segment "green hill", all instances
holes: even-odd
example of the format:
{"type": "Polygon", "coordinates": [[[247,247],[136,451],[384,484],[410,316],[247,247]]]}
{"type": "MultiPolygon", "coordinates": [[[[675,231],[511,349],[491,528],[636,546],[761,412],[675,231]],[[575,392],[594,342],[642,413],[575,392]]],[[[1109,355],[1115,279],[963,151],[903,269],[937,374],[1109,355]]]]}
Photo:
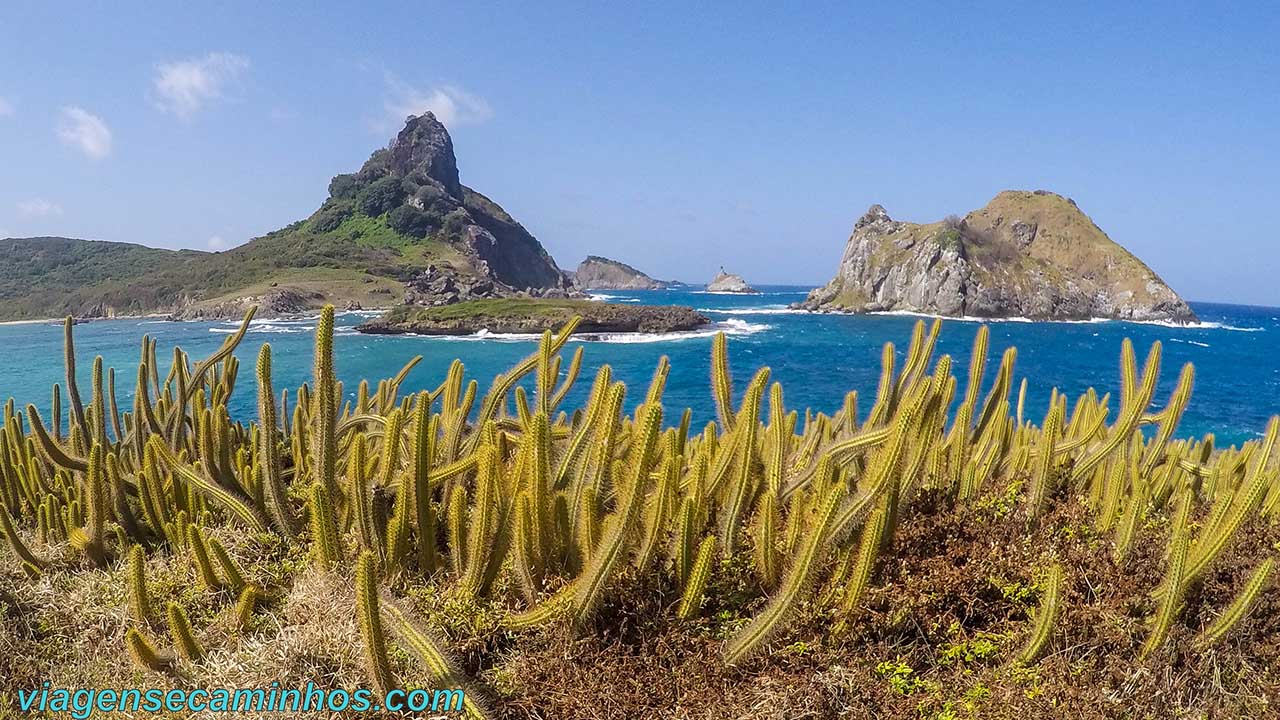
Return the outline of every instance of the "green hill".
{"type": "Polygon", "coordinates": [[[156,249],[134,244],[45,237],[0,239],[0,321],[68,315],[92,317],[159,312],[184,317],[236,317],[250,304],[260,304],[264,314],[300,311],[330,303],[337,305],[386,306],[401,302],[407,282],[427,271],[467,288],[475,286],[477,296],[503,296],[527,289],[565,288],[566,278],[536,239],[494,202],[460,183],[451,140],[444,126],[428,113],[410,118],[390,147],[376,151],[357,173],[336,176],[329,185],[329,197],[312,216],[222,253],[156,249]]]}

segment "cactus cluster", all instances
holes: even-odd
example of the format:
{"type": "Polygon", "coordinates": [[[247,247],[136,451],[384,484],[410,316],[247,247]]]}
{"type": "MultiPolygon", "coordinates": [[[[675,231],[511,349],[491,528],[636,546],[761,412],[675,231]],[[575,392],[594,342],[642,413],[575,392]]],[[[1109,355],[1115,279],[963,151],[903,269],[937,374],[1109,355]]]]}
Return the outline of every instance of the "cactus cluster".
{"type": "MultiPolygon", "coordinates": [[[[1007,350],[987,385],[989,332],[979,330],[962,389],[949,356],[934,357],[940,324],[918,323],[902,361],[894,345],[885,346],[879,389],[865,418],[853,392],[832,415],[786,409],[782,387],[760,368],[736,397],[725,336],[713,340],[710,386],[718,418],[701,429],[689,428],[691,413],[671,414],[662,401],[669,364],[663,359],[632,414],[624,411],[629,390],[604,366],[596,374],[584,407],[563,407],[581,369],[583,350],[562,354],[576,323],[542,336],[536,351],[503,374],[483,393],[455,361],[438,388],[406,394],[401,387],[417,358],[394,377],[347,394],[334,373],[332,307],[318,319],[313,382],[290,394],[272,388],[270,346],[263,347],[256,364],[257,421],[232,417],[227,404],[236,388],[238,348],[253,312],[216,353],[197,363],[177,349],[167,372],[161,369],[154,340],[143,337],[132,411],[119,412],[112,377],[96,359],[88,405],[77,388],[71,321],[66,325],[66,387],[55,387],[49,423],[34,404],[21,414],[10,400],[0,430],[0,528],[15,560],[33,577],[50,567],[50,546],[66,540],[89,566],[127,563],[131,614],[136,624],[122,640],[138,663],[154,671],[199,661],[206,654],[183,607],[169,602],[162,618],[145,576],[148,553],[185,555],[203,587],[229,597],[238,626],[246,630],[270,589],[255,585],[209,529],[228,524],[311,548],[311,561],[326,572],[355,573],[351,613],[359,619],[371,684],[385,691],[398,683],[388,652],[393,639],[441,684],[462,684],[461,671],[396,591],[408,579],[431,578],[462,598],[503,606],[512,633],[555,622],[589,633],[625,575],[662,578],[673,622],[697,622],[716,599],[717,576],[745,557],[764,601],[723,643],[723,662],[733,665],[769,651],[801,607],[830,615],[833,636],[855,624],[885,556],[893,552],[903,512],[923,494],[953,508],[1015,489],[1021,517],[1030,530],[1067,498],[1084,499],[1116,565],[1123,568],[1140,533],[1168,535],[1165,578],[1150,590],[1151,618],[1140,656],[1163,648],[1188,594],[1254,520],[1273,521],[1280,506],[1280,476],[1272,457],[1280,422],[1273,418],[1264,437],[1238,448],[1214,449],[1214,438],[1174,439],[1195,378],[1188,365],[1167,402],[1154,411],[1162,348],[1154,344],[1140,373],[1132,343],[1121,349],[1119,402],[1090,390],[1072,402],[1055,390],[1041,426],[1023,418],[1027,383],[1014,392],[1016,352],[1007,350]],[[150,636],[165,622],[176,654],[157,651],[150,636]]],[[[1032,664],[1064,641],[1056,626],[1081,581],[1065,558],[1048,557],[1038,611],[1026,624],[1023,650],[1010,662],[1032,664]]],[[[1214,644],[1241,624],[1274,577],[1270,549],[1236,548],[1261,555],[1236,600],[1206,621],[1198,642],[1214,644]]],[[[467,712],[485,716],[474,700],[467,712]]]]}

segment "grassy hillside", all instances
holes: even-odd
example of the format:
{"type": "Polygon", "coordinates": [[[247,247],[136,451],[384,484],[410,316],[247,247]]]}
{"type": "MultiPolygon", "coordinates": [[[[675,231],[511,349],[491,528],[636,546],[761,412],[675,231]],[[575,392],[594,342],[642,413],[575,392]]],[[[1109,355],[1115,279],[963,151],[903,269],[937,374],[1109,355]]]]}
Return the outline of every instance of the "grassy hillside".
{"type": "Polygon", "coordinates": [[[309,289],[311,280],[320,280],[330,295],[329,300],[359,299],[364,285],[373,283],[399,297],[401,282],[432,262],[470,273],[471,265],[456,249],[441,241],[408,237],[389,228],[385,216],[374,218],[355,213],[333,229],[319,233],[311,219],[255,239],[238,248],[218,253],[164,250],[134,244],[57,238],[29,238],[0,240],[0,321],[73,315],[135,314],[168,310],[184,299],[213,302],[232,296],[264,292],[274,283],[283,288],[309,289]]]}

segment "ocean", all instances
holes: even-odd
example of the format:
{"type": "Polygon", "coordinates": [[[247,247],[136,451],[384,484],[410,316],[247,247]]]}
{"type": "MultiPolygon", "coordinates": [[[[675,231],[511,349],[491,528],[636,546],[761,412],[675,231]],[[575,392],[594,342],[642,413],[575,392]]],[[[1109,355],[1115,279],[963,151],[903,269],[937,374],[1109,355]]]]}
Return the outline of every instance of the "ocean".
{"type": "MultiPolygon", "coordinates": [[[[918,318],[904,315],[821,315],[789,310],[786,305],[803,299],[809,287],[765,286],[759,295],[714,294],[690,289],[600,292],[595,297],[613,302],[689,305],[716,321],[715,330],[659,335],[617,335],[569,343],[568,350],[585,347],[583,372],[566,406],[584,401],[596,369],[606,362],[629,387],[628,408],[638,403],[661,355],[669,356],[671,368],[664,400],[670,423],[687,407],[692,408],[695,429],[715,417],[709,382],[711,337],[717,329],[727,332],[736,394],[761,365],[772,368],[772,379],[782,382],[788,409],[833,412],[849,389],[859,390],[861,413],[869,411],[878,380],[882,344],[893,341],[902,357],[918,318]]],[[[1005,347],[1018,347],[1015,384],[1028,377],[1027,414],[1038,422],[1055,387],[1072,398],[1090,387],[1118,396],[1120,347],[1125,337],[1135,342],[1140,364],[1153,341],[1165,344],[1156,408],[1166,401],[1183,363],[1196,365],[1196,388],[1177,435],[1188,437],[1213,432],[1221,446],[1260,436],[1270,415],[1280,410],[1280,308],[1191,303],[1203,322],[1187,327],[1113,321],[1071,322],[988,321],[991,337],[987,379],[989,383],[1005,347]]],[[[424,359],[409,375],[403,390],[436,388],[454,358],[463,360],[468,378],[479,380],[481,394],[498,373],[536,348],[534,337],[473,336],[458,338],[362,335],[353,330],[366,314],[344,313],[338,315],[335,348],[337,370],[351,398],[360,379],[389,378],[417,354],[424,359]]],[[[146,334],[158,340],[162,376],[176,344],[198,358],[213,352],[238,324],[233,322],[170,322],[157,319],[121,319],[90,322],[74,327],[82,394],[89,391],[91,361],[96,354],[117,371],[117,395],[122,409],[130,408],[141,338],[146,334]]],[[[0,325],[0,398],[14,397],[21,406],[35,402],[47,417],[53,384],[64,381],[61,324],[26,323],[0,325]]],[[[285,320],[256,320],[238,351],[240,373],[231,411],[243,420],[255,414],[254,361],[262,343],[272,344],[276,387],[294,389],[311,378],[314,317],[285,320]]],[[[954,357],[953,371],[963,383],[978,320],[945,320],[936,351],[954,357]]]]}

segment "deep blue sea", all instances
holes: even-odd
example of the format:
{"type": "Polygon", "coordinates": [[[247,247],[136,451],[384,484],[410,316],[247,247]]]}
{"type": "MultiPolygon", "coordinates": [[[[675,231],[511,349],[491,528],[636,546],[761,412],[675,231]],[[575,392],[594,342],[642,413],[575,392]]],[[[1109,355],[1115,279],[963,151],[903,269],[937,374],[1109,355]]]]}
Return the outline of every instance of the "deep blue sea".
{"type": "MultiPolygon", "coordinates": [[[[992,321],[988,381],[1005,346],[1017,346],[1017,379],[1029,378],[1028,414],[1039,419],[1054,387],[1073,397],[1090,386],[1114,394],[1118,387],[1120,346],[1125,336],[1135,341],[1141,362],[1151,342],[1162,340],[1165,352],[1157,403],[1165,402],[1182,364],[1192,362],[1197,367],[1195,390],[1179,434],[1192,437],[1213,431],[1222,445],[1258,437],[1271,414],[1280,411],[1280,308],[1192,303],[1203,322],[1194,328],[1119,322],[1052,323],[992,321]]],[[[818,315],[786,310],[787,304],[803,299],[808,287],[765,287],[760,295],[727,295],[688,290],[609,292],[596,296],[616,302],[688,305],[707,313],[728,336],[736,392],[741,392],[753,371],[766,364],[783,384],[788,408],[835,411],[849,388],[860,391],[862,413],[868,412],[878,379],[881,346],[889,340],[905,352],[916,317],[897,315],[818,315]]],[[[352,330],[365,316],[341,313],[335,342],[337,371],[353,397],[359,379],[389,378],[416,354],[425,358],[407,379],[406,391],[436,387],[454,358],[464,361],[468,378],[478,379],[483,393],[496,374],[535,349],[534,339],[515,337],[432,338],[409,336],[365,336],[352,330]]],[[[629,406],[642,395],[660,356],[667,355],[672,364],[665,397],[670,422],[687,406],[694,409],[695,428],[714,416],[709,386],[710,331],[660,336],[614,336],[586,342],[583,373],[569,402],[583,400],[597,368],[607,362],[630,389],[629,406]]],[[[175,344],[199,358],[215,350],[237,323],[125,319],[90,322],[75,327],[82,392],[87,394],[92,357],[101,354],[108,366],[117,368],[118,395],[122,409],[130,407],[141,337],[146,333],[159,341],[159,357],[166,368],[175,344]]],[[[63,381],[60,323],[0,324],[0,397],[36,403],[47,416],[52,384],[63,381]]],[[[242,365],[232,412],[247,420],[254,411],[253,365],[261,343],[272,344],[276,386],[293,389],[310,380],[314,319],[256,321],[237,353],[242,365]]],[[[955,374],[963,380],[978,321],[946,320],[937,349],[956,358],[955,374]]]]}

